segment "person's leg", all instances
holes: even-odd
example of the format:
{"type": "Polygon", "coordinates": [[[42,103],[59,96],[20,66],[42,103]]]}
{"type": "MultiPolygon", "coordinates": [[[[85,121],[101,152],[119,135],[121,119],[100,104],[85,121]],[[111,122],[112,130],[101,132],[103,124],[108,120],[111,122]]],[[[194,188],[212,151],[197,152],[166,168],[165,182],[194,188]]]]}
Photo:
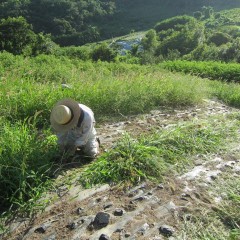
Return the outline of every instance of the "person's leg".
{"type": "Polygon", "coordinates": [[[96,137],[89,139],[85,146],[84,147],[84,154],[87,156],[94,158],[99,154],[99,144],[96,137]]]}

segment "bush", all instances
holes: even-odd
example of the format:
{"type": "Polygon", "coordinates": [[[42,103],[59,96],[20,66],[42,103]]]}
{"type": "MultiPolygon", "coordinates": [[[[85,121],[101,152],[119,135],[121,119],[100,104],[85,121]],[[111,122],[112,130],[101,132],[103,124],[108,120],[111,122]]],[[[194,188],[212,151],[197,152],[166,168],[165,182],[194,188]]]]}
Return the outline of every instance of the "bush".
{"type": "Polygon", "coordinates": [[[90,55],[90,47],[84,47],[86,46],[79,47],[71,46],[69,47],[62,47],[58,49],[59,50],[55,52],[56,57],[57,56],[66,56],[70,58],[76,59],[80,59],[86,61],[86,60],[90,60],[91,56],[90,55]]]}
{"type": "Polygon", "coordinates": [[[209,44],[210,43],[214,43],[217,46],[221,46],[219,45],[225,44],[231,41],[231,37],[227,34],[222,32],[217,32],[213,33],[208,39],[209,44]]]}
{"type": "Polygon", "coordinates": [[[163,55],[167,55],[170,49],[171,50],[177,50],[182,55],[188,54],[190,52],[198,46],[200,40],[201,42],[203,38],[204,40],[204,27],[200,24],[198,24],[196,20],[194,20],[185,25],[180,31],[175,31],[169,36],[162,40],[157,48],[156,53],[158,55],[162,54],[163,55]]]}
{"type": "Polygon", "coordinates": [[[232,63],[228,63],[212,62],[201,62],[179,61],[167,61],[162,64],[163,67],[168,69],[172,71],[180,71],[186,73],[188,73],[211,79],[217,79],[225,81],[233,81],[240,82],[240,68],[239,64],[232,63]]]}
{"type": "Polygon", "coordinates": [[[30,55],[31,53],[31,48],[33,44],[34,44],[36,40],[36,36],[32,29],[31,25],[27,23],[26,19],[22,17],[14,18],[10,18],[10,17],[6,19],[2,19],[0,23],[0,51],[4,50],[14,54],[20,54],[24,53],[29,46],[30,48],[30,55]]]}
{"type": "Polygon", "coordinates": [[[98,46],[93,50],[91,55],[92,55],[93,62],[94,61],[98,61],[98,60],[110,62],[113,61],[117,54],[115,51],[108,47],[106,43],[104,43],[98,46]]]}

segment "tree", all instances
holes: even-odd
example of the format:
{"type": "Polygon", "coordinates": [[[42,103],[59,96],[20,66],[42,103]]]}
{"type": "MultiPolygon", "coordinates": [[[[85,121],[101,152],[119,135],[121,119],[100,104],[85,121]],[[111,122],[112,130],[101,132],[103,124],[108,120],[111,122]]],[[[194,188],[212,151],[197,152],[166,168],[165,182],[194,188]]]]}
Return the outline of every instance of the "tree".
{"type": "Polygon", "coordinates": [[[142,40],[141,43],[145,52],[146,51],[154,52],[157,46],[157,38],[156,31],[152,29],[151,30],[150,29],[142,40]]]}
{"type": "Polygon", "coordinates": [[[191,18],[191,19],[188,23],[181,26],[182,27],[178,26],[177,30],[169,32],[171,34],[162,39],[162,40],[157,48],[156,53],[156,55],[160,55],[167,56],[171,50],[176,50],[182,55],[188,54],[200,44],[204,43],[204,26],[200,23],[194,18],[191,18]]]}
{"type": "Polygon", "coordinates": [[[102,61],[109,61],[107,62],[113,61],[117,54],[116,53],[116,52],[108,47],[106,43],[104,43],[100,45],[93,50],[92,55],[92,59],[95,61],[101,60],[102,61]]]}
{"type": "Polygon", "coordinates": [[[35,34],[32,30],[32,26],[31,25],[27,23],[26,19],[22,17],[14,18],[10,17],[6,19],[2,19],[0,23],[0,51],[4,50],[17,55],[17,54],[21,54],[24,52],[25,48],[31,46],[29,45],[33,45],[36,39],[36,35],[35,34]]]}

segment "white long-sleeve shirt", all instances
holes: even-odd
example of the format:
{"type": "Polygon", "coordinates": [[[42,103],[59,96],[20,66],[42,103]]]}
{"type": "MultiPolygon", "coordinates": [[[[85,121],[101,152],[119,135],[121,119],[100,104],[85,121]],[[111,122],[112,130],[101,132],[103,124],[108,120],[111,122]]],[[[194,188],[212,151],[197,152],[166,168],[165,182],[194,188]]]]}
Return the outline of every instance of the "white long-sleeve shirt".
{"type": "Polygon", "coordinates": [[[96,137],[96,131],[94,127],[95,123],[95,121],[94,114],[90,108],[82,104],[79,104],[79,106],[84,113],[84,117],[80,127],[76,127],[68,131],[63,133],[59,132],[57,134],[58,139],[58,143],[65,146],[67,145],[71,145],[75,147],[79,147],[84,146],[90,141],[94,141],[96,137]]]}

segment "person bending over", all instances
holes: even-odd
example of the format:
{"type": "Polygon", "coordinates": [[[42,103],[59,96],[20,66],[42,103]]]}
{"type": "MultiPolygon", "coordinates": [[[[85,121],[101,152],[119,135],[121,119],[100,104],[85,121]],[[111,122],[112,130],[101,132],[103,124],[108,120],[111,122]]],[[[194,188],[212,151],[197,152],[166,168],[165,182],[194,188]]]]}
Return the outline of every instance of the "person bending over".
{"type": "Polygon", "coordinates": [[[94,158],[99,154],[99,142],[95,128],[95,120],[93,111],[90,108],[71,99],[64,99],[57,102],[53,108],[51,112],[50,119],[51,125],[55,131],[58,139],[58,143],[62,151],[70,154],[74,154],[77,150],[81,150],[85,155],[94,158]]]}

